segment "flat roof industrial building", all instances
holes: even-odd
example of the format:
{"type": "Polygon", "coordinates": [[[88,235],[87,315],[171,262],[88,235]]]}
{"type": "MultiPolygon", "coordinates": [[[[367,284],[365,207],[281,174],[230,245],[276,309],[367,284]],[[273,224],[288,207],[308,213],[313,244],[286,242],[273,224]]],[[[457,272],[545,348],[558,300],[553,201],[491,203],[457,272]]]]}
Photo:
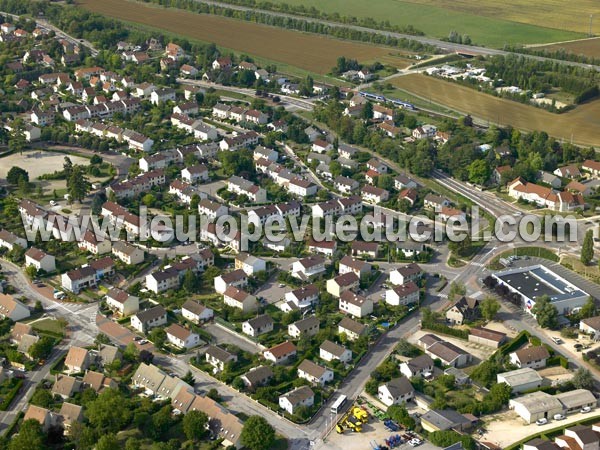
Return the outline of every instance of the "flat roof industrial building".
{"type": "Polygon", "coordinates": [[[495,273],[493,276],[499,283],[508,287],[512,292],[520,294],[523,298],[523,305],[526,311],[530,311],[535,304],[535,299],[542,296],[547,295],[555,306],[560,314],[565,314],[583,306],[586,302],[589,295],[572,283],[566,280],[549,269],[541,265],[528,266],[530,267],[515,268],[495,273]]]}

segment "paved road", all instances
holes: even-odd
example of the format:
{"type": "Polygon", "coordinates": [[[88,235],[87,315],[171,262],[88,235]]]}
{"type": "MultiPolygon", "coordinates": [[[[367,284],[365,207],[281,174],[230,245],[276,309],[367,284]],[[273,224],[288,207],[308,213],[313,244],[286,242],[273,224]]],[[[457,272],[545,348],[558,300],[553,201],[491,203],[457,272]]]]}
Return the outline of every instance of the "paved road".
{"type": "Polygon", "coordinates": [[[0,434],[4,434],[7,427],[14,422],[18,413],[26,410],[28,403],[32,396],[37,386],[43,379],[47,377],[54,362],[65,354],[68,350],[69,345],[64,343],[54,348],[54,349],[44,366],[26,374],[26,378],[20,391],[12,402],[9,410],[0,412],[0,434]]]}
{"type": "Polygon", "coordinates": [[[514,54],[541,61],[550,61],[571,66],[590,68],[600,71],[600,66],[596,66],[569,61],[558,60],[530,55],[523,55],[502,50],[471,45],[457,44],[425,36],[417,36],[389,31],[385,31],[361,26],[302,16],[291,14],[265,10],[261,10],[257,8],[231,4],[210,0],[196,0],[197,2],[212,5],[217,5],[236,10],[258,12],[277,17],[281,17],[304,20],[308,22],[321,24],[336,27],[342,27],[364,32],[373,33],[400,39],[406,39],[415,41],[436,47],[446,53],[459,52],[475,55],[505,55],[514,54]]]}

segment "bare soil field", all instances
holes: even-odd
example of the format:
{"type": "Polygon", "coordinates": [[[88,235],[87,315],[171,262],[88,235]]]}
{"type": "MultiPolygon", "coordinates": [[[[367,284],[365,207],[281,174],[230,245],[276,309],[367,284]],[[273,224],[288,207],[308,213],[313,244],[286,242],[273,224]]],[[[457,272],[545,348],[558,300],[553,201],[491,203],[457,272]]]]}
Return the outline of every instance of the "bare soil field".
{"type": "Polygon", "coordinates": [[[569,53],[596,58],[600,58],[600,38],[594,38],[590,39],[586,39],[577,41],[566,42],[544,46],[537,46],[534,48],[551,51],[557,51],[562,49],[569,53]]]}
{"type": "Polygon", "coordinates": [[[597,119],[600,115],[600,101],[594,101],[578,106],[573,110],[562,114],[554,114],[538,108],[513,101],[495,97],[458,84],[419,74],[412,74],[395,78],[389,81],[395,86],[410,92],[432,102],[440,104],[465,114],[469,114],[478,119],[529,131],[544,131],[557,138],[583,145],[600,145],[600,123],[597,119]]]}
{"type": "Polygon", "coordinates": [[[125,0],[78,0],[77,4],[91,11],[115,18],[161,29],[193,39],[214,43],[220,46],[251,55],[287,64],[320,74],[327,74],[335,64],[338,57],[343,56],[356,59],[360,62],[384,61],[399,68],[407,67],[411,61],[398,57],[399,49],[380,47],[277,28],[216,16],[199,14],[177,9],[163,9],[125,0]]]}
{"type": "MultiPolygon", "coordinates": [[[[11,167],[16,166],[20,167],[29,173],[30,180],[34,180],[41,175],[51,173],[62,170],[64,162],[65,154],[34,150],[32,151],[27,151],[22,154],[16,153],[0,159],[0,178],[5,178],[11,167]]],[[[86,166],[90,163],[88,159],[72,155],[68,155],[73,163],[86,166]]]]}

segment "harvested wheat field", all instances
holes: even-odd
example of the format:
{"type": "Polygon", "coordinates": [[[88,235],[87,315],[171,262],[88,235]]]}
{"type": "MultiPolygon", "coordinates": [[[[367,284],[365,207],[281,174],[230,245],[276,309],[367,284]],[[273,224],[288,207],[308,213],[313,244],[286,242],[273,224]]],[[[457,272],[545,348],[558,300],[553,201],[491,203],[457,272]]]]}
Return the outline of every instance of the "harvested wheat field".
{"type": "Polygon", "coordinates": [[[579,55],[583,55],[595,58],[600,58],[600,38],[594,38],[590,39],[586,39],[577,41],[566,42],[546,46],[535,46],[534,49],[544,49],[550,51],[555,51],[563,49],[567,52],[579,55]]]}
{"type": "Polygon", "coordinates": [[[450,82],[420,74],[412,74],[389,80],[393,85],[428,100],[448,107],[465,114],[469,114],[478,119],[529,131],[544,131],[557,138],[583,145],[600,145],[600,99],[586,104],[578,106],[573,110],[562,114],[556,114],[540,109],[513,101],[499,98],[450,82]]]}
{"type": "Polygon", "coordinates": [[[126,0],[79,0],[77,4],[87,9],[110,17],[157,28],[186,37],[207,42],[213,42],[219,46],[258,57],[280,62],[316,73],[327,74],[335,64],[338,57],[343,56],[356,59],[360,62],[372,62],[380,60],[400,68],[408,66],[410,62],[403,58],[397,57],[398,49],[375,46],[330,38],[322,36],[277,28],[218,16],[199,14],[182,10],[158,8],[126,0]]]}

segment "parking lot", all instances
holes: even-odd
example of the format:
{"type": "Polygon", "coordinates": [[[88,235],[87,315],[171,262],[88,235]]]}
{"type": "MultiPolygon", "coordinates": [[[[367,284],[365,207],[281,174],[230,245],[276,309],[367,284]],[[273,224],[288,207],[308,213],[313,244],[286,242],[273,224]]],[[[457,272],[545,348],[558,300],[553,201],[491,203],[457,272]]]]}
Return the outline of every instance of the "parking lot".
{"type": "MultiPolygon", "coordinates": [[[[385,429],[383,422],[373,417],[371,417],[368,423],[363,426],[362,432],[358,433],[347,431],[343,434],[339,434],[334,430],[325,440],[325,448],[332,450],[369,450],[374,447],[370,444],[386,445],[385,440],[392,435],[402,434],[402,432],[391,432],[385,429]]],[[[435,450],[439,448],[426,441],[417,447],[413,447],[408,443],[404,443],[395,448],[401,450],[406,450],[416,448],[424,450],[435,450]]]]}

